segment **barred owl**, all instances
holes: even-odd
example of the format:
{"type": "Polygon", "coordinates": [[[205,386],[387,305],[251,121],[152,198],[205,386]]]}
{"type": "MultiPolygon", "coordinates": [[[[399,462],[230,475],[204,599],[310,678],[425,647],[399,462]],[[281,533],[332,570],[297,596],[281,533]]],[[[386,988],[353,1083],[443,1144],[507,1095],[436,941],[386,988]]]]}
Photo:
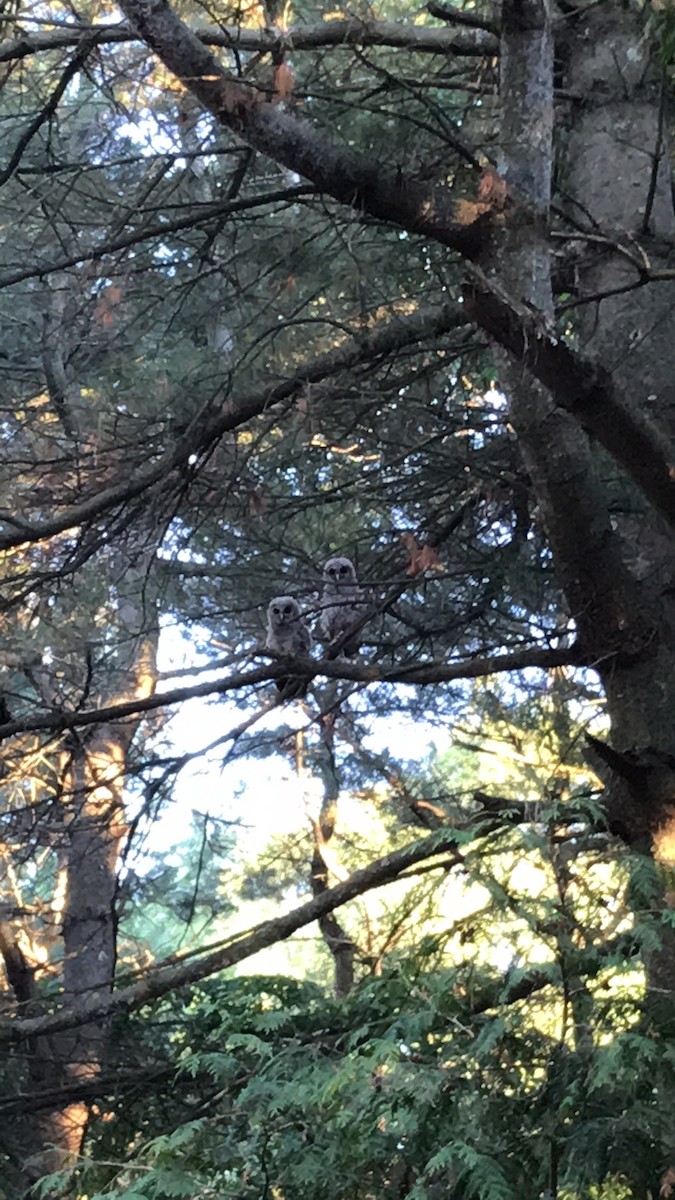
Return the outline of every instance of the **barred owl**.
{"type": "MultiPolygon", "coordinates": [[[[324,585],[322,595],[320,625],[322,632],[330,641],[334,641],[351,628],[364,616],[367,606],[363,592],[358,584],[353,563],[347,557],[333,557],[326,561],[323,570],[324,585]]],[[[340,651],[349,657],[355,656],[360,650],[359,632],[353,638],[349,638],[340,651]]],[[[336,653],[329,648],[328,658],[336,658],[336,653]]]]}
{"type": "MultiPolygon", "coordinates": [[[[308,654],[312,643],[312,639],[297,602],[292,596],[282,595],[272,599],[267,608],[268,622],[266,644],[267,648],[284,657],[291,658],[308,654]]],[[[292,699],[304,695],[307,689],[307,681],[291,676],[285,676],[276,681],[277,687],[283,699],[292,699]]]]}

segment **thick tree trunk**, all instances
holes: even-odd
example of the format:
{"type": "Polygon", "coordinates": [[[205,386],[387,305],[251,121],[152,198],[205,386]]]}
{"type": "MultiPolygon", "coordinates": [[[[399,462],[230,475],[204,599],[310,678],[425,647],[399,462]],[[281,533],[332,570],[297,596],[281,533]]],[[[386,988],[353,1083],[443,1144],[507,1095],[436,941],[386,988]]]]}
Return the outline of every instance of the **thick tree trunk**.
{"type": "MultiPolygon", "coordinates": [[[[521,450],[544,520],[558,573],[588,655],[599,662],[616,654],[641,610],[639,591],[625,566],[587,438],[577,422],[555,402],[522,364],[502,356],[503,373],[509,394],[510,412],[521,450]]],[[[554,315],[547,227],[553,152],[553,9],[549,0],[509,3],[503,5],[501,72],[503,172],[519,203],[525,202],[524,214],[498,228],[483,254],[486,266],[497,267],[509,293],[535,307],[548,320],[554,315]]],[[[643,640],[652,630],[640,621],[633,634],[643,640]]]]}
{"type": "MultiPolygon", "coordinates": [[[[66,858],[66,891],[63,918],[63,1002],[70,1005],[82,997],[102,996],[112,990],[116,952],[116,919],[114,903],[117,883],[117,864],[127,831],[123,802],[126,756],[133,734],[132,726],[119,729],[103,726],[86,744],[78,743],[72,750],[69,789],[69,817],[66,858]]],[[[91,1081],[101,1072],[107,1041],[107,1022],[95,1022],[58,1035],[42,1046],[32,1068],[35,1083],[48,1077],[67,1094],[73,1088],[91,1081]]],[[[66,1165],[80,1153],[89,1117],[89,1107],[85,1102],[76,1100],[41,1117],[40,1122],[44,1144],[53,1146],[52,1152],[42,1156],[41,1173],[66,1165]]]]}
{"type": "MultiPolygon", "coordinates": [[[[568,117],[570,134],[565,168],[572,198],[588,212],[615,247],[587,248],[575,268],[580,296],[604,296],[580,309],[581,332],[586,350],[625,381],[635,404],[648,413],[671,437],[675,428],[673,320],[675,282],[661,282],[624,292],[638,278],[634,261],[644,257],[654,269],[668,264],[675,227],[671,168],[665,149],[663,82],[641,20],[626,6],[606,2],[569,21],[566,38],[567,88],[580,99],[571,105],[568,117]]],[[[640,588],[643,607],[653,625],[653,634],[638,653],[618,654],[601,669],[612,725],[612,745],[621,755],[604,755],[611,774],[611,814],[615,826],[632,846],[651,849],[657,864],[668,870],[675,862],[675,581],[675,542],[659,517],[621,480],[622,503],[613,518],[625,560],[640,588]]],[[[675,991],[675,936],[664,926],[662,950],[649,958],[649,980],[656,990],[675,991]]]]}
{"type": "MultiPolygon", "coordinates": [[[[612,729],[612,748],[597,746],[607,771],[610,824],[632,846],[650,852],[660,868],[675,863],[675,623],[675,550],[668,529],[614,466],[590,446],[579,426],[548,397],[526,371],[511,363],[504,369],[511,397],[511,415],[551,541],[556,567],[589,660],[595,664],[605,686],[612,729]],[[615,497],[624,496],[623,512],[615,497]]],[[[584,307],[579,322],[585,350],[629,385],[633,404],[659,422],[660,428],[672,436],[675,411],[672,407],[672,315],[675,285],[659,283],[642,290],[613,294],[637,278],[623,251],[633,238],[648,238],[650,259],[660,254],[659,241],[644,231],[648,222],[659,236],[670,236],[674,230],[669,172],[659,157],[661,108],[660,85],[645,57],[643,31],[625,7],[607,2],[570,21],[566,32],[570,90],[584,98],[570,111],[569,169],[574,199],[601,227],[609,239],[599,252],[590,249],[576,271],[581,297],[608,292],[607,298],[584,307]]],[[[495,252],[508,289],[550,316],[549,255],[536,220],[546,210],[550,150],[542,133],[553,104],[551,43],[552,13],[545,0],[516,4],[503,4],[502,87],[505,176],[532,210],[531,224],[508,223],[495,252]]],[[[675,939],[664,927],[661,950],[649,956],[649,983],[661,993],[675,991],[675,939]]]]}
{"type": "MultiPolygon", "coordinates": [[[[80,738],[74,735],[66,755],[61,806],[61,831],[55,844],[60,862],[57,885],[64,890],[60,906],[62,958],[61,977],[62,997],[67,1006],[106,996],[113,988],[116,952],[116,898],[118,857],[127,835],[124,798],[129,750],[141,724],[136,717],[125,722],[98,726],[91,735],[80,738]]],[[[12,1182],[8,1195],[18,1195],[44,1175],[69,1165],[81,1152],[90,1114],[89,1103],[78,1095],[101,1072],[107,1050],[108,1022],[102,1019],[65,1032],[35,1038],[27,1048],[31,1090],[35,1101],[15,1130],[7,1131],[6,1146],[15,1145],[14,1157],[21,1162],[15,1189],[12,1182]]],[[[127,564],[123,594],[121,576],[116,606],[109,616],[116,624],[120,647],[108,688],[100,691],[100,705],[151,694],[154,689],[157,633],[153,614],[148,615],[141,598],[151,552],[147,550],[127,564]]],[[[42,1005],[35,981],[35,965],[27,961],[10,926],[0,927],[0,946],[8,981],[18,1002],[37,1013],[42,1005]]]]}

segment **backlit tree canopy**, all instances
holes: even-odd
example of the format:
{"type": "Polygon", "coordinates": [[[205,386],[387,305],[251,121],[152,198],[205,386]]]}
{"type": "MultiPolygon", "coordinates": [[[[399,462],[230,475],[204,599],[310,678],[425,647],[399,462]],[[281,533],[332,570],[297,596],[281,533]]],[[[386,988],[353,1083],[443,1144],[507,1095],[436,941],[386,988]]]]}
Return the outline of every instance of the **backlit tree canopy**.
{"type": "Polygon", "coordinates": [[[333,9],[310,0],[207,4],[145,0],[40,6],[28,0],[1,13],[0,182],[4,228],[0,253],[2,744],[0,1103],[5,1195],[83,1195],[304,1198],[669,1196],[675,1187],[672,1105],[675,817],[675,370],[671,98],[675,26],[667,6],[604,0],[353,3],[333,9]],[[355,657],[321,634],[321,566],[333,554],[353,560],[366,601],[355,657]],[[315,633],[311,654],[292,662],[296,700],[276,690],[290,664],[265,648],[267,603],[277,595],[294,597],[315,633]]]}

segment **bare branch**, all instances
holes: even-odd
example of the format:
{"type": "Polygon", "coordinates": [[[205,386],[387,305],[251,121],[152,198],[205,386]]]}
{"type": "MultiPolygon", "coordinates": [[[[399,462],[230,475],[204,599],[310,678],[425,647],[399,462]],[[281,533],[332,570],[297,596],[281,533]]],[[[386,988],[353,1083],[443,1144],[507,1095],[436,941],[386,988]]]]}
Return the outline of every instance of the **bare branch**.
{"type": "MultiPolygon", "coordinates": [[[[445,683],[494,675],[503,672],[537,669],[548,670],[567,665],[583,665],[578,647],[564,649],[526,648],[510,653],[460,660],[448,663],[434,662],[387,668],[324,660],[320,662],[301,658],[293,659],[293,673],[310,681],[319,677],[346,680],[363,684],[392,683],[420,685],[445,683]]],[[[221,695],[273,681],[288,674],[288,662],[243,670],[223,679],[170,690],[99,709],[62,712],[24,721],[15,721],[0,727],[0,741],[19,733],[45,731],[58,732],[118,720],[178,704],[191,698],[221,695]]]]}
{"type": "MultiPolygon", "coordinates": [[[[315,26],[293,26],[281,36],[274,29],[244,29],[238,26],[226,26],[219,31],[209,30],[196,31],[195,35],[204,45],[262,53],[291,48],[295,52],[325,47],[374,46],[389,46],[424,53],[465,56],[495,55],[498,49],[497,40],[486,24],[476,21],[471,32],[394,22],[349,18],[323,22],[315,26]]],[[[123,44],[137,40],[138,36],[128,25],[79,26],[42,33],[24,33],[0,44],[0,62],[18,61],[31,55],[78,45],[83,33],[91,34],[97,45],[123,44]]]]}
{"type": "Polygon", "coordinates": [[[53,116],[64,93],[70,82],[80,70],[92,48],[93,42],[91,36],[79,34],[77,41],[78,49],[72,59],[63,72],[57,84],[46,103],[33,119],[19,139],[6,167],[0,174],[0,187],[4,186],[14,173],[27,147],[40,128],[53,116]]]}
{"type": "MultiPolygon", "coordinates": [[[[192,207],[188,215],[165,221],[123,234],[86,249],[82,247],[76,254],[34,265],[0,275],[0,289],[34,278],[42,278],[51,273],[60,271],[88,262],[95,262],[120,251],[156,238],[163,238],[170,234],[197,227],[204,223],[256,208],[283,202],[293,203],[299,199],[316,194],[316,189],[308,184],[303,186],[279,189],[253,197],[192,207]]],[[[167,162],[184,156],[177,154],[167,156],[167,162]]]]}
{"type": "Polygon", "coordinates": [[[485,18],[446,3],[441,3],[437,0],[429,0],[425,7],[432,16],[444,21],[474,29],[488,31],[497,37],[499,32],[497,24],[485,18]]]}
{"type": "Polygon", "coordinates": [[[465,254],[476,249],[485,229],[484,206],[454,199],[446,189],[428,187],[345,145],[330,141],[308,122],[293,115],[260,90],[231,77],[192,31],[178,18],[164,0],[124,0],[121,7],[134,27],[165,64],[218,120],[246,140],[255,149],[316,184],[324,192],[379,219],[390,221],[408,230],[427,235],[465,254]]]}
{"type": "Polygon", "coordinates": [[[517,359],[523,362],[534,376],[549,389],[556,403],[576,418],[584,430],[602,445],[626,471],[671,526],[675,526],[675,446],[641,412],[637,405],[631,405],[608,370],[572,349],[556,335],[540,313],[510,296],[502,286],[472,264],[467,268],[474,292],[467,297],[466,308],[480,326],[517,359]]]}

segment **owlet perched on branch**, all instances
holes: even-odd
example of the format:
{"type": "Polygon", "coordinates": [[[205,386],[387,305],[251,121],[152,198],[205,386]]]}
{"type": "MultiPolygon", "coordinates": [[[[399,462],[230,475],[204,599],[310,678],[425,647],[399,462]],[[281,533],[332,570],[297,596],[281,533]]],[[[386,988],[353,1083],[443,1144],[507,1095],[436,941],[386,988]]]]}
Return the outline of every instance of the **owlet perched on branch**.
{"type": "MultiPolygon", "coordinates": [[[[324,585],[322,590],[320,625],[323,634],[331,641],[338,638],[363,618],[367,609],[364,593],[358,585],[353,563],[347,557],[333,557],[326,561],[323,570],[324,585]]],[[[351,658],[359,653],[360,645],[360,629],[337,652],[329,648],[328,657],[335,658],[339,652],[351,658]]]]}
{"type": "MultiPolygon", "coordinates": [[[[277,654],[289,658],[308,655],[312,643],[312,639],[297,602],[292,596],[279,596],[272,599],[267,608],[268,621],[266,647],[277,654]]],[[[275,684],[283,700],[297,698],[305,694],[307,687],[307,681],[290,675],[278,679],[275,684]]]]}

